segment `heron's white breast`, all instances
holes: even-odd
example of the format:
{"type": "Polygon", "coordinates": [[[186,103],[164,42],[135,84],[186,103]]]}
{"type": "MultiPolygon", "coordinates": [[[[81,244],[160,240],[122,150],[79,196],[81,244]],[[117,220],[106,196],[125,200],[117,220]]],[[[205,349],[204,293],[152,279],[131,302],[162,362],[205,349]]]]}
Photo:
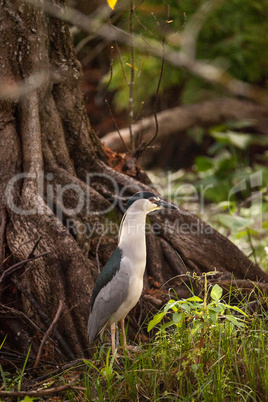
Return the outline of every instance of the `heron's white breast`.
{"type": "MultiPolygon", "coordinates": [[[[118,309],[113,315],[114,322],[117,322],[126,316],[129,312],[137,303],[141,295],[143,287],[143,279],[145,268],[145,263],[144,259],[139,259],[134,265],[127,257],[123,257],[122,262],[121,269],[127,272],[129,276],[129,281],[128,294],[125,300],[118,309]]],[[[118,274],[120,275],[120,270],[118,274]]]]}

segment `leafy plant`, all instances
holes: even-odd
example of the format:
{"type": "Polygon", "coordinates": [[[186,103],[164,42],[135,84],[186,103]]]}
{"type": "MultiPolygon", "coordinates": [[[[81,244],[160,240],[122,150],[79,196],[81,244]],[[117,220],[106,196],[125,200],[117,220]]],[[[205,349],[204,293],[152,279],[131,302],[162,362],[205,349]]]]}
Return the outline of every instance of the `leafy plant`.
{"type": "Polygon", "coordinates": [[[190,335],[195,338],[199,333],[200,339],[200,348],[204,346],[204,341],[206,336],[214,326],[219,326],[222,320],[227,320],[234,326],[238,328],[244,327],[245,323],[245,318],[248,318],[247,314],[242,310],[236,306],[231,305],[222,300],[223,289],[217,284],[214,285],[209,292],[207,281],[207,276],[216,273],[214,272],[204,273],[205,282],[204,287],[204,299],[201,298],[195,295],[186,299],[178,300],[170,299],[165,306],[163,311],[158,314],[149,322],[147,330],[150,331],[166,317],[169,317],[170,321],[165,323],[161,326],[160,331],[166,330],[169,326],[174,326],[180,329],[186,325],[191,327],[190,335]],[[230,310],[237,312],[243,316],[242,318],[230,314],[230,310]]]}

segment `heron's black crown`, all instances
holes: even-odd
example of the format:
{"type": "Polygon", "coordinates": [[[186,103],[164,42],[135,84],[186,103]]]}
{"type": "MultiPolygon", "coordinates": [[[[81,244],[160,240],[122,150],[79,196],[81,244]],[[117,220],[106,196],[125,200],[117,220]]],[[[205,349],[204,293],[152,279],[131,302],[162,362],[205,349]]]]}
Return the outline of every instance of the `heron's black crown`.
{"type": "Polygon", "coordinates": [[[158,198],[159,197],[150,192],[139,192],[135,194],[128,200],[128,201],[126,209],[127,209],[136,201],[142,199],[158,198]]]}

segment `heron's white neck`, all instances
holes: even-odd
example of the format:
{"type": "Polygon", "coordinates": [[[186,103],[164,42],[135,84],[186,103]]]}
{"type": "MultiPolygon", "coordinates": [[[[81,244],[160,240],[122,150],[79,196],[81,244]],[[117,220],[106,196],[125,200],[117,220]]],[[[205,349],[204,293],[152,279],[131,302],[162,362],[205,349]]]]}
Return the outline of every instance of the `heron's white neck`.
{"type": "Polygon", "coordinates": [[[139,259],[146,260],[146,248],[145,229],[146,217],[147,213],[144,211],[140,211],[133,214],[129,213],[126,213],[123,218],[118,246],[119,246],[125,255],[134,259],[139,259]]]}

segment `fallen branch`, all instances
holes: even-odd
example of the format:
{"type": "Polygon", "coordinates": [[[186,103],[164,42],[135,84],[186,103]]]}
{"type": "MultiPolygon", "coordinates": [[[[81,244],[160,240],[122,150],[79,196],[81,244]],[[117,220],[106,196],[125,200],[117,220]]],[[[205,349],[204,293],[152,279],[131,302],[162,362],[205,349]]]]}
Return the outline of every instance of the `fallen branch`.
{"type": "MultiPolygon", "coordinates": [[[[159,128],[158,135],[155,143],[160,142],[164,138],[176,133],[177,134],[184,132],[188,129],[195,126],[207,127],[219,124],[225,121],[239,121],[244,120],[252,122],[252,125],[260,132],[266,133],[268,122],[268,116],[267,109],[248,101],[237,100],[230,98],[223,98],[209,101],[196,104],[173,108],[157,114],[159,128]]],[[[155,129],[155,117],[152,115],[139,121],[133,125],[133,132],[136,139],[140,138],[144,141],[148,141],[154,135],[155,129]]],[[[101,140],[108,147],[113,151],[124,152],[125,149],[117,131],[115,131],[105,135],[101,140]]],[[[127,146],[130,146],[129,131],[128,127],[119,131],[123,139],[127,146]]]]}
{"type": "Polygon", "coordinates": [[[153,296],[148,294],[144,294],[143,297],[144,299],[149,301],[153,304],[158,307],[162,305],[163,304],[162,300],[159,299],[153,296]]]}
{"type": "MultiPolygon", "coordinates": [[[[7,397],[11,398],[16,397],[27,397],[25,396],[34,397],[41,397],[54,394],[62,391],[68,389],[77,389],[77,388],[74,384],[76,383],[79,378],[79,376],[76,378],[68,384],[63,385],[61,386],[55,387],[48,389],[33,391],[35,390],[29,391],[0,391],[0,397],[7,397]]],[[[79,390],[86,390],[85,388],[79,387],[79,390]]]]}
{"type": "MultiPolygon", "coordinates": [[[[239,279],[237,280],[222,280],[218,282],[215,283],[217,283],[223,288],[228,291],[230,291],[230,289],[234,289],[239,290],[246,293],[250,293],[254,290],[259,291],[265,295],[267,295],[268,293],[268,283],[258,282],[245,279],[239,279]]],[[[210,283],[214,283],[216,281],[211,280],[210,283]]]]}
{"type": "Polygon", "coordinates": [[[80,368],[84,369],[86,366],[83,359],[79,359],[75,360],[65,364],[66,365],[61,366],[54,370],[42,375],[37,378],[35,378],[35,384],[32,386],[36,386],[35,387],[40,384],[43,384],[44,380],[45,380],[54,376],[61,373],[64,373],[64,371],[68,370],[73,367],[74,368],[77,370],[78,370],[77,364],[81,364],[80,368]]]}

